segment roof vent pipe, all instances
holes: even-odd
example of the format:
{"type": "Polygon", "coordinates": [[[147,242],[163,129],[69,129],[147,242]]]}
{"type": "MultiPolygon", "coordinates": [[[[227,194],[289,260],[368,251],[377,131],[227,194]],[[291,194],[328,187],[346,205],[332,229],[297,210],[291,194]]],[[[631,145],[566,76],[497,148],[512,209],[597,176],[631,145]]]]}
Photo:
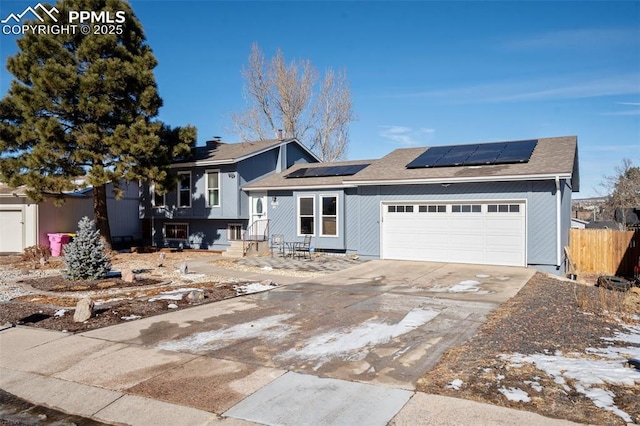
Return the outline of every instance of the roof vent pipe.
{"type": "Polygon", "coordinates": [[[278,129],[277,134],[278,132],[278,140],[282,140],[284,139],[283,136],[283,131],[282,129],[278,129]]]}

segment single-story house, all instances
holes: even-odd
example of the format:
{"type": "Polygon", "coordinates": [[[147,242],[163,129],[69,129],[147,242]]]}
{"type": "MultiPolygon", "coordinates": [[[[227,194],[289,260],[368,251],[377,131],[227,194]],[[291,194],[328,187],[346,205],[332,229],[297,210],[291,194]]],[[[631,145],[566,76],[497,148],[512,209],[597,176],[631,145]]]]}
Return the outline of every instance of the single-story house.
{"type": "MultiPolygon", "coordinates": [[[[0,253],[20,253],[27,247],[38,244],[49,247],[49,233],[74,233],[81,218],[85,216],[93,218],[93,198],[92,187],[79,191],[55,195],[45,195],[44,200],[37,204],[27,196],[25,187],[13,188],[0,183],[0,253]],[[55,205],[62,197],[64,202],[59,206],[55,205]]],[[[136,182],[121,183],[121,188],[124,193],[122,198],[117,201],[113,195],[113,189],[110,183],[107,188],[107,206],[112,237],[116,240],[120,237],[139,241],[142,237],[140,222],[138,218],[139,205],[138,186],[136,182]]]]}
{"type": "Polygon", "coordinates": [[[587,224],[590,222],[585,220],[584,220],[573,217],[572,216],[571,223],[571,228],[581,229],[585,229],[587,224]]]}
{"type": "Polygon", "coordinates": [[[215,139],[207,142],[205,146],[193,148],[189,157],[175,162],[171,167],[178,176],[177,188],[164,194],[155,191],[153,184],[143,184],[140,188],[140,217],[144,231],[155,247],[174,247],[178,246],[214,250],[227,250],[238,244],[242,254],[243,240],[248,238],[267,241],[270,234],[266,212],[268,206],[266,194],[255,190],[251,196],[241,190],[242,187],[272,174],[286,171],[295,164],[305,164],[319,162],[318,158],[296,139],[279,139],[237,143],[227,143],[215,139]]]}
{"type": "Polygon", "coordinates": [[[579,190],[577,136],[568,136],[515,141],[398,149],[380,159],[331,163],[297,164],[241,186],[251,200],[267,199],[262,219],[268,219],[271,235],[280,235],[287,241],[301,241],[305,235],[312,235],[312,246],[317,250],[333,251],[371,258],[525,266],[560,274],[564,273],[564,246],[568,246],[572,193],[579,190]]]}

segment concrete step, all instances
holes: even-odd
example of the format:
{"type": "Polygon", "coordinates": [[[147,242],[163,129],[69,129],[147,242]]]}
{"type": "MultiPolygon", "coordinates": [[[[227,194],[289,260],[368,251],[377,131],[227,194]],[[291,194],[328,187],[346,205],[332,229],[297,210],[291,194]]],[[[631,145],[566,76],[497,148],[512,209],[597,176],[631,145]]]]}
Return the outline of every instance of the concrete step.
{"type": "Polygon", "coordinates": [[[223,258],[224,257],[231,258],[240,258],[244,257],[244,251],[243,242],[241,241],[231,241],[230,244],[229,248],[222,253],[223,258]]]}

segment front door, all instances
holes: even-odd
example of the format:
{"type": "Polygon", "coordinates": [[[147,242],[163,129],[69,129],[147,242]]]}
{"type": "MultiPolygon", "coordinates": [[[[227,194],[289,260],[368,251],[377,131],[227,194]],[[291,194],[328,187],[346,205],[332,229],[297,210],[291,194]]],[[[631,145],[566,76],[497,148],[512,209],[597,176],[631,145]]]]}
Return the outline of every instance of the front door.
{"type": "Polygon", "coordinates": [[[250,239],[259,240],[269,237],[267,235],[267,194],[262,192],[251,194],[251,211],[249,227],[250,231],[250,239]]]}

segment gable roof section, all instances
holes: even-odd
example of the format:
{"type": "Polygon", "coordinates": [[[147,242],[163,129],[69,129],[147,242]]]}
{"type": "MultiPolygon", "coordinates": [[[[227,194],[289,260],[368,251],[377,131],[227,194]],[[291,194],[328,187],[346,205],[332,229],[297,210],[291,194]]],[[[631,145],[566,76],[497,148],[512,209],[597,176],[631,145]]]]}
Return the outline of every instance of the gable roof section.
{"type": "Polygon", "coordinates": [[[544,138],[537,139],[537,144],[528,162],[522,163],[473,166],[460,166],[410,169],[405,166],[429,149],[425,147],[398,149],[379,160],[358,160],[330,163],[299,164],[282,173],[275,174],[243,187],[243,190],[299,189],[349,187],[371,185],[410,184],[503,181],[533,180],[562,179],[571,179],[573,192],[579,190],[577,136],[566,136],[562,137],[544,138]],[[304,167],[326,167],[332,165],[353,165],[369,163],[368,167],[351,176],[308,177],[302,178],[285,178],[289,173],[304,167]]]}
{"type": "Polygon", "coordinates": [[[192,157],[187,160],[176,161],[171,167],[200,166],[233,164],[275,148],[291,143],[295,143],[312,156],[320,161],[317,156],[301,143],[296,138],[283,140],[267,140],[233,143],[214,142],[207,146],[197,147],[193,149],[192,157]]]}
{"type": "Polygon", "coordinates": [[[286,177],[296,171],[305,168],[309,169],[318,168],[324,168],[328,166],[341,166],[360,165],[367,164],[369,168],[374,161],[372,160],[353,160],[351,161],[346,161],[326,163],[322,162],[318,163],[303,163],[295,165],[283,172],[271,175],[251,184],[246,185],[241,189],[246,190],[286,189],[303,189],[326,188],[333,188],[345,186],[343,182],[346,176],[299,177],[286,177]]]}
{"type": "Polygon", "coordinates": [[[573,176],[577,165],[577,137],[573,136],[551,138],[540,138],[528,162],[520,163],[473,166],[459,166],[409,169],[405,166],[429,149],[417,148],[397,149],[357,174],[344,179],[345,184],[362,185],[396,184],[407,183],[430,183],[511,180],[530,180],[551,179],[557,176],[568,179],[574,177],[574,191],[577,191],[578,181],[577,176],[573,176]]]}

